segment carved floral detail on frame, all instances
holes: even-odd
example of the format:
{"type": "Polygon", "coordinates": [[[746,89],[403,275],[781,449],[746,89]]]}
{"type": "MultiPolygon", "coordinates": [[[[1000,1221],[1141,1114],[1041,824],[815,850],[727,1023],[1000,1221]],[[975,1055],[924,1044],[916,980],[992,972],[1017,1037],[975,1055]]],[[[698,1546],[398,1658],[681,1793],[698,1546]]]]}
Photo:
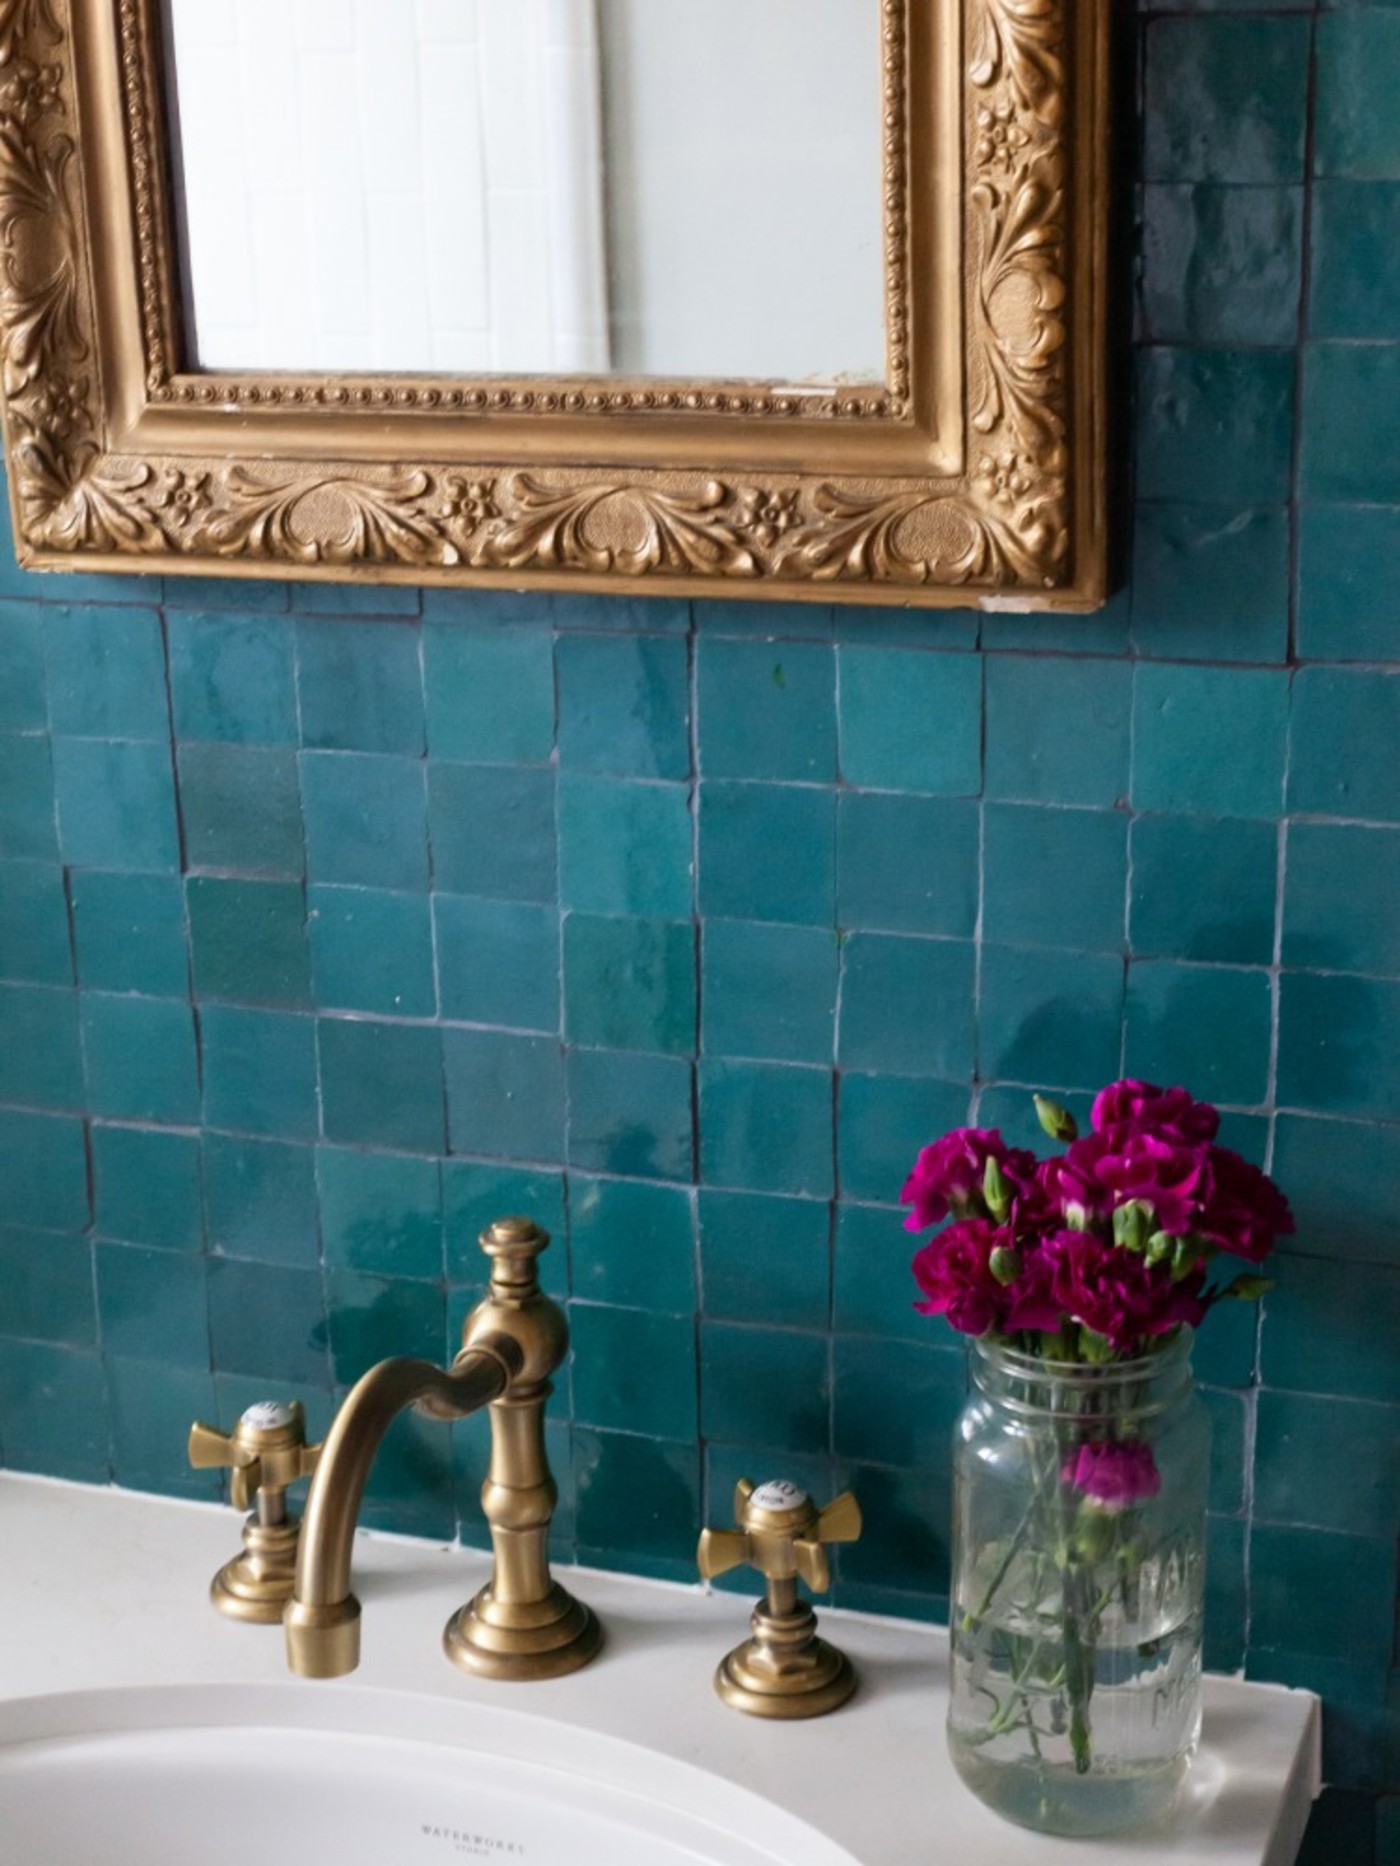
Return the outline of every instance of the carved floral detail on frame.
{"type": "MultiPolygon", "coordinates": [[[[0,0],[0,365],[8,408],[10,466],[23,533],[41,549],[340,567],[360,566],[724,580],[1053,589],[1068,558],[1065,57],[1066,0],[968,0],[967,219],[970,425],[967,485],[848,482],[800,474],[744,485],[707,474],[653,471],[627,478],[553,467],[288,467],[204,459],[146,460],[104,454],[94,408],[96,357],[74,154],[65,18],[53,0],[0,0]]],[[[127,42],[127,77],[142,65],[127,42]]]]}

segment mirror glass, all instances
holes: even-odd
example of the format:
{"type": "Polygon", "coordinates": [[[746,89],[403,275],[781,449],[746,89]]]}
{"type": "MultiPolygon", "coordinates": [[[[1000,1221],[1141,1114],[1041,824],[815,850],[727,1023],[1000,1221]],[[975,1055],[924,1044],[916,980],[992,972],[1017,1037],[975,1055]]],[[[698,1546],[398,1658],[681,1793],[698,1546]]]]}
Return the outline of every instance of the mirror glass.
{"type": "Polygon", "coordinates": [[[609,374],[832,384],[884,377],[880,0],[165,0],[169,108],[181,239],[187,368],[232,371],[609,374]]]}

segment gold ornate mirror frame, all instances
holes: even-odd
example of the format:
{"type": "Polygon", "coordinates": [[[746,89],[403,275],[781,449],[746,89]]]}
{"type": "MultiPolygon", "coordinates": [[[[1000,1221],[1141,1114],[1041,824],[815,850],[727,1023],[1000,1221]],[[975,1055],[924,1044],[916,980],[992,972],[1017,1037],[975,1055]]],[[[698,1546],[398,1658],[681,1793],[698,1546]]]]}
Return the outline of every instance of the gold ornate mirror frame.
{"type": "MultiPolygon", "coordinates": [[[[781,383],[608,378],[232,375],[185,370],[162,80],[160,0],[0,0],[0,325],[9,481],[19,558],[31,568],[309,578],[946,606],[1089,609],[1105,598],[1105,318],[1107,0],[882,0],[886,382],[812,394],[781,383]]],[[[780,214],[780,205],[735,203],[735,211],[780,214]]]]}

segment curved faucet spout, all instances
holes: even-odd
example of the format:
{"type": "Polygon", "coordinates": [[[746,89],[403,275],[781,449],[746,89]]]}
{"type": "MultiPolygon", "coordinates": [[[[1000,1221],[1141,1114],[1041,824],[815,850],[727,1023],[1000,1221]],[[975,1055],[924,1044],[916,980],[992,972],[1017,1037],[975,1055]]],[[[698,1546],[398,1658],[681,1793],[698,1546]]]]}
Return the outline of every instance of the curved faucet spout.
{"type": "Polygon", "coordinates": [[[308,1498],[298,1557],[294,1595],[283,1613],[290,1669],[306,1677],[332,1677],[353,1670],[358,1662],[360,1606],[350,1588],[353,1537],[367,1477],[380,1443],[393,1420],[409,1405],[444,1421],[459,1418],[480,1409],[506,1392],[513,1371],[504,1356],[480,1345],[464,1350],[450,1370],[416,1358],[383,1360],[362,1377],[345,1400],[326,1439],[308,1498]]]}

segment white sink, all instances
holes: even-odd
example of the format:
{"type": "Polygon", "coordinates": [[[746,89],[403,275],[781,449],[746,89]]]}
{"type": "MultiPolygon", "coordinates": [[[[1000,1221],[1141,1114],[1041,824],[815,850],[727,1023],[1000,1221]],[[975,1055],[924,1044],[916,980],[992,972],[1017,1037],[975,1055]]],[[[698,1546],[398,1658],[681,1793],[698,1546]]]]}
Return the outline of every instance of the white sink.
{"type": "Polygon", "coordinates": [[[0,1702],[0,1832],[5,1860],[24,1866],[241,1866],[259,1855],[304,1866],[393,1866],[483,1860],[502,1866],[825,1866],[856,1866],[850,1854],[811,1827],[744,1788],[625,1741],[559,1725],[522,1712],[350,1687],[217,1685],[102,1690],[0,1702]]]}

